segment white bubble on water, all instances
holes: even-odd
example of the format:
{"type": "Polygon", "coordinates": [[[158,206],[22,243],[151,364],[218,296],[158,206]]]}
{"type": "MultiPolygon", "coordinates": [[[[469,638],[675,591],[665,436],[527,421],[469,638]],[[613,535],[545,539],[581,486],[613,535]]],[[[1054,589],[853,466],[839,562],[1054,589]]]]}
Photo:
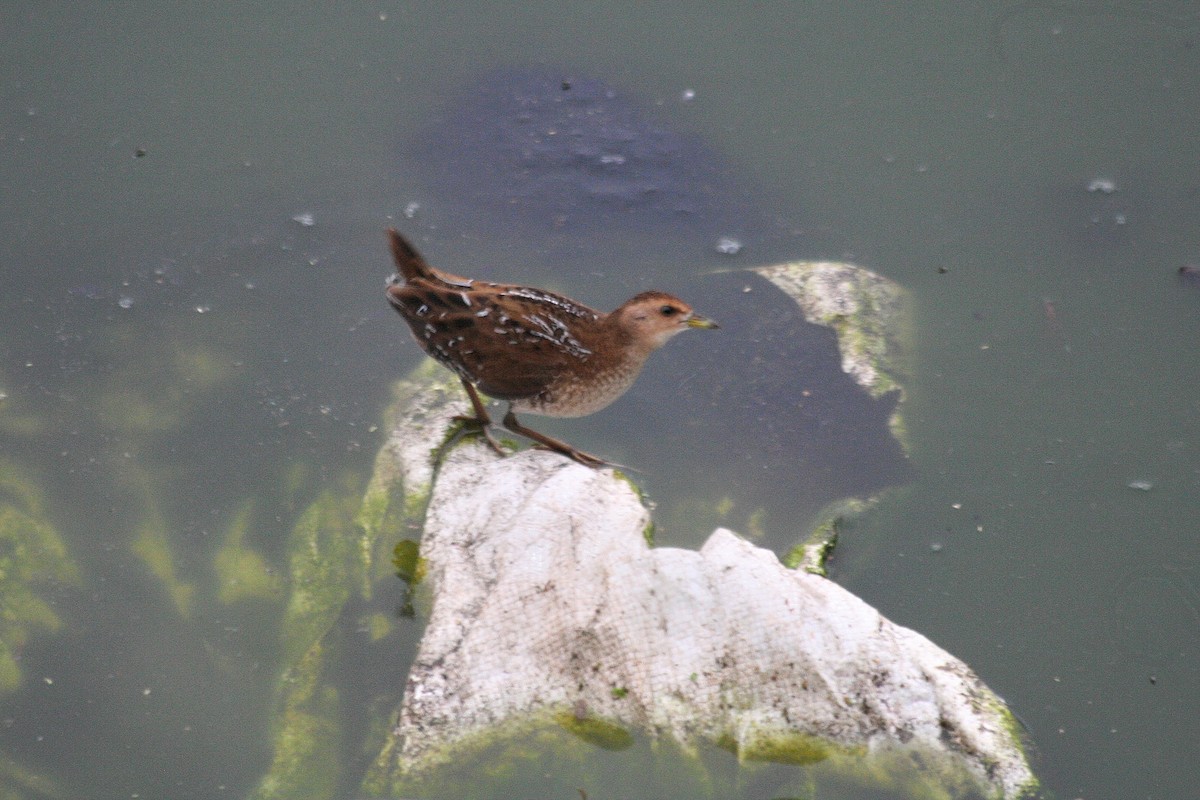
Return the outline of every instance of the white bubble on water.
{"type": "Polygon", "coordinates": [[[715,246],[716,252],[726,255],[736,255],[743,247],[742,242],[734,237],[724,236],[718,239],[715,246]]]}

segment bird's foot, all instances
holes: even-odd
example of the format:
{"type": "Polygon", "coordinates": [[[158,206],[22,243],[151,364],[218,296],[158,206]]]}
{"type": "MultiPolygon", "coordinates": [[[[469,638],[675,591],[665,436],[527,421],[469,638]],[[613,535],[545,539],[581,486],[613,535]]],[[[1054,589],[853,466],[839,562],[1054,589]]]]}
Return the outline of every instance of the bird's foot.
{"type": "Polygon", "coordinates": [[[490,429],[491,423],[490,419],[480,419],[474,416],[462,415],[456,415],[451,418],[461,425],[461,435],[481,435],[491,449],[499,455],[504,456],[510,454],[499,443],[492,434],[490,429]]]}
{"type": "Polygon", "coordinates": [[[531,449],[536,449],[560,453],[585,466],[596,468],[616,465],[589,453],[574,448],[569,446],[560,447],[552,446],[542,443],[535,443],[531,449]]]}

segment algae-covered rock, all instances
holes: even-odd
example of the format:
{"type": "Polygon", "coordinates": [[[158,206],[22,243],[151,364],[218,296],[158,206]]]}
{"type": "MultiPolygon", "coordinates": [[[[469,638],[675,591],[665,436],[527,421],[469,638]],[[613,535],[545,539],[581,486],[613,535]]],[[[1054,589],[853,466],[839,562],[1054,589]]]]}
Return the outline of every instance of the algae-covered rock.
{"type": "Polygon", "coordinates": [[[78,569],[68,554],[63,539],[50,521],[44,500],[36,485],[13,463],[0,460],[0,695],[13,691],[22,684],[22,672],[15,654],[37,630],[56,631],[63,622],[39,590],[57,583],[73,584],[79,581],[78,569]]]}
{"type": "MultiPolygon", "coordinates": [[[[807,321],[829,327],[836,332],[843,371],[875,398],[896,392],[903,401],[905,380],[910,373],[909,354],[911,343],[911,308],[907,291],[898,284],[868,269],[848,263],[799,261],[752,269],[792,298],[801,308],[807,321]]],[[[898,404],[889,421],[890,432],[907,447],[907,434],[900,408],[898,404]]]]}
{"type": "Polygon", "coordinates": [[[285,650],[283,663],[291,665],[308,652],[330,630],[355,586],[361,566],[357,558],[355,532],[350,522],[352,511],[347,505],[347,500],[327,490],[303,513],[294,527],[289,541],[288,600],[282,625],[282,638],[285,650]]]}
{"type": "Polygon", "coordinates": [[[337,689],[324,680],[324,671],[329,655],[318,641],[284,672],[282,681],[283,691],[273,730],[274,754],[269,771],[249,797],[253,800],[328,800],[334,796],[340,774],[341,732],[337,689]]]}
{"type": "Polygon", "coordinates": [[[903,389],[904,377],[908,372],[906,357],[907,330],[910,322],[907,293],[897,284],[872,271],[855,265],[838,262],[813,262],[799,261],[752,269],[795,299],[809,322],[830,327],[837,333],[843,370],[875,397],[903,389]]]}
{"type": "Polygon", "coordinates": [[[806,539],[796,545],[782,557],[782,563],[790,568],[802,569],[808,572],[822,576],[827,576],[826,562],[836,545],[842,524],[848,518],[860,516],[876,504],[877,498],[862,499],[856,498],[847,498],[830,504],[822,510],[806,539]]]}
{"type": "MultiPolygon", "coordinates": [[[[418,529],[432,485],[437,453],[446,440],[448,415],[465,410],[461,395],[452,395],[456,384],[425,364],[409,380],[398,382],[388,436],[377,459],[376,469],[364,493],[326,491],[301,514],[290,535],[285,586],[286,606],[281,626],[282,666],[275,712],[272,764],[253,796],[255,800],[332,797],[337,785],[337,767],[342,756],[339,692],[332,677],[339,663],[342,630],[337,624],[350,600],[371,598],[373,584],[380,579],[395,580],[394,552],[404,533],[418,529]],[[410,412],[403,417],[395,415],[400,409],[410,412]]],[[[374,643],[386,638],[395,627],[391,619],[376,612],[355,621],[374,643]]],[[[218,557],[218,565],[237,559],[244,566],[245,552],[229,545],[240,541],[236,520],[226,547],[218,557]]],[[[420,580],[423,565],[414,548],[406,564],[413,584],[420,580]]]]}
{"type": "Polygon", "coordinates": [[[397,542],[385,538],[384,533],[399,531],[419,532],[433,483],[437,454],[446,443],[450,432],[446,424],[450,416],[467,413],[468,406],[459,381],[431,359],[425,359],[409,377],[396,383],[393,392],[393,401],[385,418],[388,434],[375,462],[375,468],[354,521],[361,530],[359,546],[365,568],[363,590],[369,595],[371,582],[387,576],[391,562],[389,552],[397,542]]]}
{"type": "Polygon", "coordinates": [[[336,662],[338,638],[335,624],[352,592],[360,583],[361,562],[358,556],[356,532],[352,524],[353,499],[327,490],[305,510],[292,530],[288,547],[287,603],[281,627],[283,655],[273,727],[273,757],[271,766],[252,796],[256,800],[331,799],[338,780],[341,751],[340,695],[328,672],[336,662]]]}

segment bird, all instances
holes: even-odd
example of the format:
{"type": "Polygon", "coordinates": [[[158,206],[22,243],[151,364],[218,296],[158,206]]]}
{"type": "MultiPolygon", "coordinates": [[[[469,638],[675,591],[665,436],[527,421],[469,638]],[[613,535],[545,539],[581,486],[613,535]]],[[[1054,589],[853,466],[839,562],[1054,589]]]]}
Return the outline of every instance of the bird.
{"type": "Polygon", "coordinates": [[[474,415],[454,418],[481,431],[492,450],[505,454],[488,429],[494,424],[478,393],[509,403],[502,425],[508,430],[589,467],[609,466],[605,460],[522,425],[515,415],[519,412],[555,417],[583,417],[609,406],[632,386],[649,356],[676,334],[689,329],[716,329],[718,324],[696,313],[688,303],[662,291],[645,291],[634,296],[609,313],[601,312],[564,296],[536,288],[469,279],[433,268],[409,241],[394,228],[386,230],[397,272],[387,281],[386,296],[391,305],[407,323],[420,348],[459,377],[471,403],[474,415]]]}

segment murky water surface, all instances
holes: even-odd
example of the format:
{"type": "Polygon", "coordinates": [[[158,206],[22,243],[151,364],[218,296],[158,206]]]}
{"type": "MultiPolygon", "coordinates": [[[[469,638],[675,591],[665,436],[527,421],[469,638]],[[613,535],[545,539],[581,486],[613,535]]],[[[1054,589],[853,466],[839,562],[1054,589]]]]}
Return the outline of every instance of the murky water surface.
{"type": "MultiPolygon", "coordinates": [[[[35,566],[27,578],[6,573],[0,708],[0,780],[20,796],[247,796],[269,768],[289,543],[312,504],[355,497],[369,473],[391,381],[418,363],[418,351],[382,299],[387,224],[409,231],[435,263],[457,272],[552,287],[604,308],[650,285],[680,293],[729,326],[725,343],[673,342],[627,399],[596,417],[543,425],[583,447],[635,462],[662,513],[664,541],[694,547],[715,521],[696,499],[728,494],[727,524],[760,526],[766,544],[781,546],[832,497],[900,486],[844,533],[833,563],[833,578],[971,664],[1026,723],[1045,788],[1059,797],[1182,797],[1200,780],[1189,746],[1200,737],[1200,540],[1195,536],[1200,475],[1200,289],[1178,269],[1199,263],[1200,19],[1187,3],[1052,3],[675,9],[606,5],[296,7],[274,13],[232,4],[185,9],[99,4],[8,3],[0,12],[0,499],[21,531],[37,530],[37,558],[4,547],[5,563],[35,566]],[[730,283],[723,270],[811,257],[855,261],[910,288],[916,307],[914,374],[904,408],[911,457],[880,438],[891,404],[833,391],[797,410],[792,393],[838,378],[776,296],[730,283]],[[555,85],[599,113],[613,138],[584,140],[574,152],[596,162],[582,198],[559,149],[489,120],[543,112],[478,98],[506,81],[526,98],[555,85]],[[642,185],[604,172],[635,163],[642,185]],[[470,159],[490,146],[503,156],[488,164],[470,159]],[[737,254],[718,252],[722,236],[741,242],[737,254]]],[[[396,615],[405,587],[388,584],[338,614],[339,713],[348,732],[387,716],[420,633],[419,622],[396,615]]],[[[332,791],[351,794],[365,765],[357,734],[342,733],[330,773],[332,791]]],[[[779,781],[744,779],[740,796],[772,797],[779,781]]]]}

